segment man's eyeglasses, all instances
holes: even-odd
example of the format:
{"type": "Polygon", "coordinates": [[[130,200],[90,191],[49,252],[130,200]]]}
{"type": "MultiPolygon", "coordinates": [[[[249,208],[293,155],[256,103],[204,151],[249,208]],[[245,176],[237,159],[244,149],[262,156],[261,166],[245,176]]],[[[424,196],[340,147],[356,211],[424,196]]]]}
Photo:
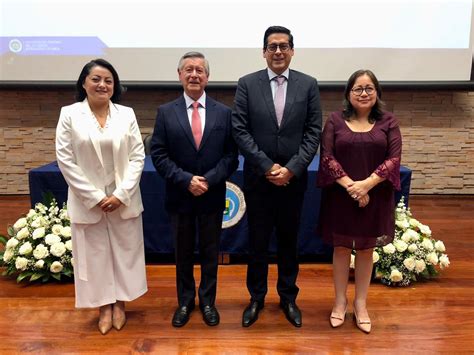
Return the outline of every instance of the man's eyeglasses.
{"type": "Polygon", "coordinates": [[[364,91],[365,91],[367,95],[372,95],[376,90],[375,88],[370,86],[365,86],[367,87],[361,87],[353,88],[351,91],[354,95],[359,96],[361,96],[364,91]]]}
{"type": "Polygon", "coordinates": [[[289,43],[283,43],[279,44],[271,44],[267,45],[266,50],[273,53],[277,51],[278,47],[279,48],[281,52],[286,52],[290,50],[290,48],[291,48],[289,43]]]}

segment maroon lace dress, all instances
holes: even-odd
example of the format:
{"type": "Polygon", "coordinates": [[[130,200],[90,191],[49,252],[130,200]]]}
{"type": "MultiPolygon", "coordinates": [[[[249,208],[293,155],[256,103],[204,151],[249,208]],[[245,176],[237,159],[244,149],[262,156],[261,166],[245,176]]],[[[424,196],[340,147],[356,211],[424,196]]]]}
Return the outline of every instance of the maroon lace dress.
{"type": "Polygon", "coordinates": [[[323,188],[319,222],[318,227],[318,233],[325,242],[333,246],[339,246],[356,249],[364,249],[385,245],[392,241],[394,236],[394,189],[400,190],[401,135],[398,123],[392,113],[385,113],[369,132],[353,132],[346,123],[341,112],[334,112],[330,116],[325,125],[322,136],[320,165],[317,180],[317,185],[323,188]],[[335,181],[344,176],[348,176],[354,181],[366,179],[372,172],[386,179],[369,191],[370,200],[368,205],[362,208],[358,206],[358,202],[352,199],[343,187],[335,181]]]}

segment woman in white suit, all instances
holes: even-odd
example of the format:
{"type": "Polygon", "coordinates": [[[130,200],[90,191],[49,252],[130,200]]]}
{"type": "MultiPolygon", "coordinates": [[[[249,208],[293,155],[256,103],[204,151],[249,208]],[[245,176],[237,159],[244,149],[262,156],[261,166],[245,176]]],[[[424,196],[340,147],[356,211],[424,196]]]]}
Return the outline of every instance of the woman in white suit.
{"type": "Polygon", "coordinates": [[[59,167],[69,187],[67,204],[72,228],[76,308],[100,307],[98,327],[101,333],[105,334],[113,327],[119,331],[126,322],[124,301],[132,301],[147,292],[142,221],[141,214],[143,210],[139,186],[140,179],[144,164],[144,148],[134,112],[131,108],[116,104],[122,91],[118,75],[110,63],[102,59],[95,59],[85,65],[76,84],[76,103],[62,108],[56,132],[56,154],[59,167]]]}

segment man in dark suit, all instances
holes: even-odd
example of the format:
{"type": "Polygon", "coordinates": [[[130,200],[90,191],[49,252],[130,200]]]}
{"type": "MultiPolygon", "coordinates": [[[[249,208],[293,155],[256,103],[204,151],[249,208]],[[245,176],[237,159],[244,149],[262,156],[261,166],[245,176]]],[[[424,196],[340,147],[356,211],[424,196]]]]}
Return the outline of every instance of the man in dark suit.
{"type": "Polygon", "coordinates": [[[296,298],[299,290],[296,283],[299,268],[297,256],[297,238],[304,193],[307,183],[307,168],[317,151],[320,139],[321,127],[321,111],[317,81],[308,75],[289,69],[289,65],[294,54],[293,37],[287,27],[273,26],[266,30],[264,37],[263,56],[266,60],[268,68],[240,78],[235,97],[235,107],[232,115],[233,135],[241,152],[245,158],[244,171],[244,190],[247,207],[249,234],[249,259],[247,273],[247,287],[251,296],[250,303],[244,311],[242,325],[247,328],[257,320],[259,311],[263,308],[267,287],[268,265],[267,255],[271,235],[275,229],[277,240],[278,280],[277,289],[280,299],[280,305],[289,321],[298,328],[302,325],[301,313],[296,304],[296,298]]]}
{"type": "Polygon", "coordinates": [[[173,230],[175,244],[176,274],[178,305],[172,320],[173,326],[180,327],[186,324],[195,305],[195,281],[193,275],[193,260],[195,245],[196,231],[199,237],[199,250],[201,262],[201,280],[198,291],[199,303],[205,323],[211,326],[219,324],[219,314],[215,306],[219,245],[223,214],[225,204],[226,180],[238,166],[237,148],[231,134],[231,109],[207,96],[204,90],[208,82],[209,65],[203,54],[196,52],[188,52],[181,58],[178,67],[179,78],[184,89],[184,94],[177,99],[161,106],[158,110],[150,151],[153,163],[157,171],[166,181],[166,208],[169,214],[173,230]]]}

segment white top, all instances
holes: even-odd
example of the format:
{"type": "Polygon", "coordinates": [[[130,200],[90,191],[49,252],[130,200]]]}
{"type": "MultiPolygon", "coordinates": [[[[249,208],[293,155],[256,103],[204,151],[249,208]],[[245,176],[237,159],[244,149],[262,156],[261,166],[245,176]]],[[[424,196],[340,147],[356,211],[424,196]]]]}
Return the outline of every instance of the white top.
{"type": "MultiPolygon", "coordinates": [[[[204,92],[200,98],[196,101],[200,104],[198,110],[201,120],[201,132],[204,132],[205,123],[206,107],[205,109],[206,97],[206,93],[204,92]]],[[[184,92],[184,96],[186,104],[187,109],[188,119],[189,123],[192,128],[192,117],[193,107],[192,105],[195,101],[195,100],[191,98],[185,93],[184,92]]]]}
{"type": "MultiPolygon", "coordinates": [[[[276,89],[278,85],[277,81],[272,79],[280,75],[279,75],[275,73],[269,68],[267,68],[269,78],[272,92],[272,96],[274,100],[275,99],[276,89]]],[[[286,98],[287,89],[289,74],[289,68],[287,68],[281,75],[285,77],[286,79],[282,85],[284,90],[284,96],[286,100],[286,98]]]]}

